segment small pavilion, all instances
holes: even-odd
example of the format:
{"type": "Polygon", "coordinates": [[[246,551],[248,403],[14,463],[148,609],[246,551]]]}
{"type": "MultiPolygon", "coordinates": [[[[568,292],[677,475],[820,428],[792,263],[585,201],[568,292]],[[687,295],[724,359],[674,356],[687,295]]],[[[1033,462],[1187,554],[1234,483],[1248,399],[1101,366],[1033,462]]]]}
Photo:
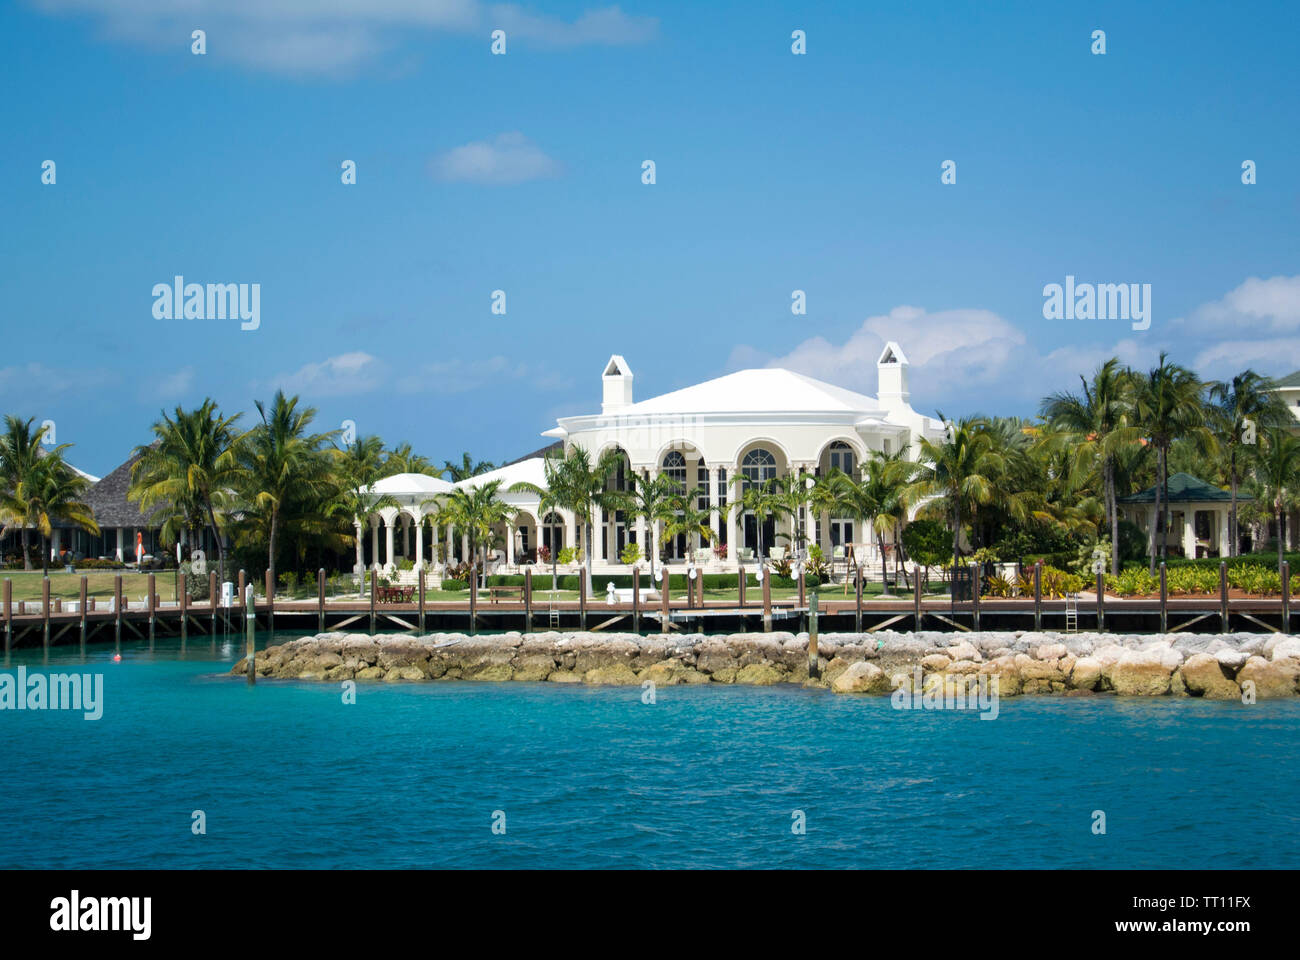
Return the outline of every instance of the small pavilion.
{"type": "MultiPolygon", "coordinates": [[[[1230,553],[1228,522],[1231,500],[1231,493],[1188,474],[1180,472],[1168,477],[1168,498],[1171,528],[1165,534],[1168,552],[1189,558],[1226,556],[1230,553]]],[[[1118,499],[1123,515],[1144,531],[1153,547],[1158,547],[1162,517],[1156,515],[1156,486],[1118,499]]],[[[1239,491],[1237,499],[1240,504],[1253,499],[1239,491]]],[[[1161,498],[1161,514],[1165,513],[1163,492],[1161,498]]]]}

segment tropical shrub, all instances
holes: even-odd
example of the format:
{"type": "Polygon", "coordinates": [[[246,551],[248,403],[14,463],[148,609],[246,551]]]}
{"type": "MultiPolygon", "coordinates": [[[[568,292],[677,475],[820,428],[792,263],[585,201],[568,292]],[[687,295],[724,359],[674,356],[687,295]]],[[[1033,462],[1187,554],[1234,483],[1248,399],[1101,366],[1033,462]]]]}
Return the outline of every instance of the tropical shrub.
{"type": "Polygon", "coordinates": [[[1002,598],[1011,597],[1013,592],[1013,585],[1008,579],[1000,575],[996,575],[987,579],[982,593],[986,596],[1002,598]]]}
{"type": "Polygon", "coordinates": [[[540,545],[537,551],[537,558],[539,563],[544,564],[549,564],[551,561],[551,553],[550,548],[546,545],[540,545]]]}
{"type": "Polygon", "coordinates": [[[926,566],[939,566],[946,559],[951,563],[952,551],[952,533],[943,523],[932,519],[916,519],[903,528],[900,538],[907,555],[916,562],[926,566]]]}
{"type": "Polygon", "coordinates": [[[449,592],[467,591],[469,586],[468,580],[453,579],[448,580],[443,580],[441,586],[441,590],[449,592]]]}
{"type": "Polygon", "coordinates": [[[620,555],[621,562],[626,565],[632,565],[637,563],[641,558],[641,551],[639,545],[632,543],[628,543],[623,549],[620,555]]]}

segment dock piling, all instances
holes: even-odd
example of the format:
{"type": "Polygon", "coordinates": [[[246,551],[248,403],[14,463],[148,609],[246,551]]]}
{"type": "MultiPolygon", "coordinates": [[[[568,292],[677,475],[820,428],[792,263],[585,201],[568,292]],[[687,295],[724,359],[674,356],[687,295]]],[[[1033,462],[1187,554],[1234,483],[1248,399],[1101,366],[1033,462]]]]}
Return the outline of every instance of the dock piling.
{"type": "Polygon", "coordinates": [[[0,603],[3,610],[4,632],[5,636],[4,645],[5,659],[4,664],[7,669],[11,664],[12,634],[12,579],[7,577],[3,581],[0,603]]]}
{"type": "Polygon", "coordinates": [[[918,565],[914,574],[913,580],[914,592],[914,618],[913,631],[918,632],[922,629],[923,621],[922,598],[922,578],[920,565],[918,565]]]}
{"type": "Polygon", "coordinates": [[[670,573],[667,567],[663,566],[660,571],[661,575],[661,585],[660,589],[661,603],[661,632],[665,634],[670,632],[671,616],[670,573]]]}
{"type": "Polygon", "coordinates": [[[1167,578],[1167,568],[1165,562],[1161,561],[1159,569],[1160,607],[1160,630],[1162,634],[1168,632],[1168,614],[1167,603],[1168,599],[1167,578]]]}
{"type": "Polygon", "coordinates": [[[1041,561],[1036,561],[1034,567],[1033,580],[1034,602],[1034,629],[1036,633],[1042,630],[1042,600],[1041,583],[1042,565],[1041,561]]]}
{"type": "Polygon", "coordinates": [[[1098,570],[1095,577],[1096,585],[1096,606],[1097,628],[1099,633],[1105,633],[1105,575],[1103,571],[1098,570]]]}
{"type": "Polygon", "coordinates": [[[855,565],[854,571],[855,587],[855,632],[862,633],[862,624],[863,582],[862,569],[860,565],[855,565]]]}
{"type": "Polygon", "coordinates": [[[247,629],[248,609],[244,601],[247,590],[246,570],[240,569],[237,580],[237,593],[233,600],[234,604],[241,608],[243,622],[241,622],[241,629],[247,629]]]}
{"type": "Polygon", "coordinates": [[[267,630],[269,637],[273,637],[274,631],[274,591],[275,585],[273,572],[269,567],[265,574],[265,589],[267,605],[267,630]]]}
{"type": "Polygon", "coordinates": [[[981,611],[980,604],[981,572],[979,563],[971,563],[972,616],[973,628],[974,632],[980,632],[980,621],[981,611]]]}
{"type": "MultiPolygon", "coordinates": [[[[322,566],[318,571],[317,579],[318,595],[318,632],[324,633],[325,627],[325,570],[322,566]]],[[[423,627],[423,569],[420,573],[421,585],[421,630],[423,627]]]]}
{"type": "MultiPolygon", "coordinates": [[[[533,633],[533,596],[532,573],[531,568],[526,568],[524,574],[524,591],[523,589],[525,612],[525,632],[529,633],[533,633]]],[[[423,624],[421,628],[423,630],[423,624]]]]}
{"type": "Polygon", "coordinates": [[[255,684],[256,670],[255,647],[255,633],[256,623],[254,597],[254,590],[251,583],[246,586],[245,604],[246,643],[247,683],[251,686],[255,684]]]}
{"type": "Polygon", "coordinates": [[[633,579],[632,596],[633,612],[632,616],[633,620],[633,632],[639,634],[640,630],[640,575],[639,566],[634,566],[632,575],[633,579]]]}
{"type": "MultiPolygon", "coordinates": [[[[378,573],[378,564],[373,562],[370,574],[369,607],[369,629],[370,635],[374,635],[376,631],[376,596],[378,573]]],[[[470,589],[471,587],[471,611],[472,609],[472,598],[474,585],[471,578],[470,589]]]]}
{"type": "Polygon", "coordinates": [[[810,679],[815,679],[820,676],[818,647],[818,593],[814,590],[809,599],[809,629],[808,652],[808,671],[810,679]]]}
{"type": "MultiPolygon", "coordinates": [[[[422,637],[426,631],[426,570],[422,565],[418,574],[418,582],[417,586],[418,596],[418,631],[422,637]]],[[[323,620],[323,604],[322,606],[322,622],[323,620]]]]}
{"type": "Polygon", "coordinates": [[[763,613],[763,626],[764,632],[772,632],[771,586],[771,580],[770,571],[763,570],[762,587],[763,613]]]}
{"type": "Polygon", "coordinates": [[[79,637],[80,653],[84,659],[87,637],[88,591],[88,577],[83,574],[79,580],[79,637]]]}
{"type": "Polygon", "coordinates": [[[47,574],[42,580],[42,593],[41,604],[43,623],[43,653],[44,661],[48,663],[50,640],[50,619],[51,613],[50,590],[50,580],[47,574]]]}
{"type": "Polygon", "coordinates": [[[580,629],[584,631],[587,629],[587,580],[585,571],[579,574],[579,596],[580,618],[580,629]]]}
{"type": "Polygon", "coordinates": [[[1226,562],[1221,561],[1219,572],[1220,609],[1221,629],[1222,634],[1229,632],[1229,593],[1226,562]]]}
{"type": "Polygon", "coordinates": [[[187,575],[183,572],[179,574],[178,583],[180,614],[180,626],[182,651],[187,640],[189,607],[188,602],[188,596],[187,575]]]}
{"type": "Polygon", "coordinates": [[[122,574],[116,574],[114,581],[114,602],[115,624],[115,654],[120,654],[121,647],[123,594],[122,574]]]}
{"type": "Polygon", "coordinates": [[[1283,560],[1280,565],[1281,585],[1281,600],[1282,634],[1290,634],[1290,590],[1289,561],[1283,560]]]}

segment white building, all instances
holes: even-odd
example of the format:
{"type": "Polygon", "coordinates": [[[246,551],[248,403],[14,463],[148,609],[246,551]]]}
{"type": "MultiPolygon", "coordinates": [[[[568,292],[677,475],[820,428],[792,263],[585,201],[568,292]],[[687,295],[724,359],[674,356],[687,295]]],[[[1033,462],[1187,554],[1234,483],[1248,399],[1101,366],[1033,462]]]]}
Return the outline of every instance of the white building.
{"type": "MultiPolygon", "coordinates": [[[[792,474],[816,477],[836,467],[851,475],[871,452],[894,453],[904,448],[915,459],[922,436],[935,441],[943,436],[942,422],[916,412],[909,403],[908,362],[900,347],[891,341],[878,359],[878,396],[872,397],[784,369],[748,369],[638,402],[634,395],[632,370],[623,356],[613,355],[603,369],[601,412],[564,418],[542,435],[560,440],[565,450],[581,445],[594,461],[611,448],[621,453],[622,464],[610,480],[611,489],[627,490],[631,474],[667,475],[686,488],[704,490],[698,506],[709,511],[714,546],[698,558],[712,570],[733,570],[759,546],[756,518],[725,509],[738,474],[755,481],[792,474]]],[[[567,509],[540,514],[537,495],[509,491],[519,481],[545,486],[544,459],[536,456],[461,482],[457,486],[477,486],[500,479],[500,496],[518,511],[513,525],[496,536],[494,572],[514,572],[535,559],[541,543],[554,552],[581,543],[575,517],[567,509]]],[[[395,527],[403,532],[396,548],[412,561],[468,558],[467,538],[442,533],[444,549],[433,555],[434,531],[411,540],[411,526],[420,527],[432,511],[418,505],[447,484],[428,477],[405,475],[384,480],[375,488],[410,501],[372,516],[373,557],[393,557],[395,527]],[[380,525],[389,549],[379,554],[380,525]],[[420,491],[406,491],[411,482],[421,484],[420,491]]],[[[796,517],[767,521],[762,543],[790,550],[798,526],[831,557],[837,547],[852,545],[859,562],[879,559],[873,531],[858,529],[853,518],[809,515],[806,508],[796,517]]],[[[623,569],[619,559],[626,544],[646,545],[670,562],[684,562],[688,556],[684,535],[665,543],[661,523],[649,531],[644,520],[611,511],[595,517],[593,564],[601,570],[623,569]]]]}

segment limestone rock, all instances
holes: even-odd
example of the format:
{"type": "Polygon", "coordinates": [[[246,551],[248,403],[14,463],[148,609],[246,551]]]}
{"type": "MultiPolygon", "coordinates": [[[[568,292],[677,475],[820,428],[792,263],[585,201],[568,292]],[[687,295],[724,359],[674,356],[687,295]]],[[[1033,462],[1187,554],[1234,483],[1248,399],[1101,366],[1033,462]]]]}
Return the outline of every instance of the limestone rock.
{"type": "Polygon", "coordinates": [[[855,662],[837,676],[830,684],[832,691],[836,693],[858,693],[881,694],[889,693],[893,689],[889,678],[881,668],[869,661],[864,660],[855,662]]]}
{"type": "Polygon", "coordinates": [[[1201,696],[1207,699],[1235,700],[1240,698],[1241,692],[1237,683],[1227,675],[1217,657],[1198,652],[1187,659],[1180,670],[1187,690],[1192,696],[1201,696]]]}

